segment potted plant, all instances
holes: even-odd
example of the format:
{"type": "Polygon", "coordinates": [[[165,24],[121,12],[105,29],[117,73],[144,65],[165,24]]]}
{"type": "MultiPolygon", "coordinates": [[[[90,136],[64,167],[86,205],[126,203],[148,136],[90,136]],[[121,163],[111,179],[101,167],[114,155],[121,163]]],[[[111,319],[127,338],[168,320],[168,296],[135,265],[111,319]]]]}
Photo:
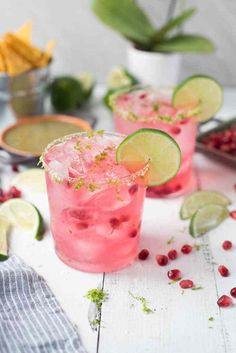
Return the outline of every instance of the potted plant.
{"type": "Polygon", "coordinates": [[[142,82],[157,86],[164,86],[173,85],[177,83],[180,65],[181,53],[209,53],[215,50],[213,43],[208,38],[198,35],[193,34],[177,33],[179,26],[195,14],[196,8],[191,8],[184,11],[177,16],[170,19],[161,28],[155,28],[145,12],[133,0],[93,0],[93,10],[97,17],[105,24],[125,37],[131,44],[127,50],[129,71],[142,82]]]}

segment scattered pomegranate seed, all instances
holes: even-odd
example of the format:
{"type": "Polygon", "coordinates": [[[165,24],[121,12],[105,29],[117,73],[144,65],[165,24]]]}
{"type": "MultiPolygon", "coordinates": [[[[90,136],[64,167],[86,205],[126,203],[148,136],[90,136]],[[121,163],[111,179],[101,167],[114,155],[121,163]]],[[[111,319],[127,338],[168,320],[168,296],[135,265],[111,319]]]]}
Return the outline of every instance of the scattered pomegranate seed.
{"type": "Polygon", "coordinates": [[[142,94],[138,97],[141,99],[142,99],[146,98],[147,94],[145,93],[142,94]]]}
{"type": "Polygon", "coordinates": [[[132,185],[129,189],[129,193],[130,195],[134,195],[138,190],[138,186],[139,185],[136,184],[132,185]]]}
{"type": "Polygon", "coordinates": [[[12,171],[15,172],[19,172],[19,166],[15,164],[14,164],[10,167],[12,167],[12,171]]]}
{"type": "Polygon", "coordinates": [[[181,280],[179,284],[181,288],[186,289],[191,288],[195,285],[194,284],[192,280],[181,280]]]}
{"type": "Polygon", "coordinates": [[[192,252],[192,246],[187,244],[186,244],[182,246],[181,251],[183,254],[188,254],[192,252]]]}
{"type": "Polygon", "coordinates": [[[149,253],[148,249],[143,249],[139,252],[138,257],[140,260],[146,260],[149,255],[149,253]]]}
{"type": "Polygon", "coordinates": [[[172,135],[177,135],[181,133],[181,128],[177,127],[178,126],[173,126],[170,131],[170,133],[174,134],[172,135]]]}
{"type": "Polygon", "coordinates": [[[14,186],[12,186],[8,192],[9,199],[10,198],[17,198],[21,197],[21,193],[22,195],[21,191],[14,186]]]}
{"type": "Polygon", "coordinates": [[[119,228],[120,224],[120,220],[118,218],[114,217],[112,217],[109,222],[110,222],[111,227],[114,229],[115,229],[119,228]]]}
{"type": "Polygon", "coordinates": [[[161,266],[163,266],[167,265],[168,261],[168,257],[165,255],[158,255],[160,254],[156,255],[156,259],[157,263],[161,266]]]}
{"type": "Polygon", "coordinates": [[[129,234],[129,237],[133,238],[137,236],[138,232],[137,229],[132,230],[129,234]]]}
{"type": "Polygon", "coordinates": [[[88,227],[88,223],[86,222],[78,222],[76,225],[76,227],[78,230],[87,229],[88,227]]]}
{"type": "Polygon", "coordinates": [[[231,218],[236,219],[236,210],[232,211],[230,213],[231,218]]]}
{"type": "Polygon", "coordinates": [[[229,272],[228,267],[227,269],[224,265],[220,265],[218,268],[218,270],[221,275],[221,276],[225,277],[229,276],[229,272]]]}
{"type": "Polygon", "coordinates": [[[174,269],[167,272],[167,274],[168,278],[174,281],[177,281],[181,279],[181,271],[177,269],[174,269]]]}
{"type": "Polygon", "coordinates": [[[232,248],[232,244],[233,245],[231,241],[227,240],[225,240],[222,245],[222,246],[224,250],[228,250],[232,248]]]}
{"type": "Polygon", "coordinates": [[[189,121],[190,120],[186,118],[180,121],[181,126],[182,125],[187,124],[189,121]]]}
{"type": "Polygon", "coordinates": [[[222,295],[218,300],[217,303],[219,307],[228,307],[233,305],[233,301],[230,297],[226,295],[222,295]]]}
{"type": "Polygon", "coordinates": [[[175,260],[177,258],[178,254],[176,250],[175,249],[171,249],[168,253],[168,258],[171,260],[175,260]]]}
{"type": "Polygon", "coordinates": [[[236,298],[236,287],[235,287],[231,289],[230,293],[232,297],[236,298]]]}
{"type": "Polygon", "coordinates": [[[128,222],[130,219],[131,218],[127,215],[121,215],[120,217],[120,221],[123,222],[128,222]]]}

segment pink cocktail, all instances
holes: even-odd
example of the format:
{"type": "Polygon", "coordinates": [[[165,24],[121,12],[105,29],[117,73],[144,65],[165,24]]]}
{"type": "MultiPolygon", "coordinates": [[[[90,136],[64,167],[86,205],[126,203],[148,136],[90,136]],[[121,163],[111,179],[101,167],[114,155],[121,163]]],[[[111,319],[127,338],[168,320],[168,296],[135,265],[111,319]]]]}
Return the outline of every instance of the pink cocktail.
{"type": "Polygon", "coordinates": [[[97,133],[85,133],[70,135],[55,141],[46,149],[42,158],[46,173],[46,179],[51,218],[51,230],[54,238],[56,251],[60,259],[70,266],[83,271],[94,272],[107,272],[120,269],[132,263],[137,255],[139,243],[142,211],[145,192],[145,187],[138,185],[137,180],[142,174],[142,170],[135,174],[129,173],[126,168],[116,163],[115,153],[117,147],[124,137],[118,134],[95,132],[97,133]]]}
{"type": "Polygon", "coordinates": [[[185,193],[191,187],[192,181],[192,159],[195,148],[197,125],[192,116],[196,113],[193,109],[176,109],[171,105],[170,92],[165,91],[155,91],[151,89],[142,89],[138,88],[114,98],[112,107],[114,114],[116,131],[127,135],[142,128],[152,128],[165,131],[175,139],[181,149],[182,159],[181,167],[177,175],[170,181],[158,187],[151,187],[147,189],[147,196],[152,197],[160,197],[177,196],[185,193]]]}

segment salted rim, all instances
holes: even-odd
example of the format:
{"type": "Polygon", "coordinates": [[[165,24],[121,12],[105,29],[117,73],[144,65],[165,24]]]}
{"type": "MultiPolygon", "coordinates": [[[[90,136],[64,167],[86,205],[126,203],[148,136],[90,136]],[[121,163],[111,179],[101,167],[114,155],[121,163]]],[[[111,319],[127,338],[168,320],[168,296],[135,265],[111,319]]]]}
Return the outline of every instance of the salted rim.
{"type": "MultiPolygon", "coordinates": [[[[160,121],[171,125],[177,123],[181,122],[182,120],[192,118],[199,113],[199,108],[197,107],[189,110],[185,113],[177,113],[175,117],[168,115],[162,115],[158,114],[154,115],[150,118],[149,116],[138,114],[136,114],[129,110],[124,108],[123,109],[118,107],[117,99],[125,94],[129,94],[134,92],[143,91],[156,94],[166,89],[169,90],[173,90],[173,87],[163,87],[159,89],[160,90],[147,86],[132,86],[134,87],[121,90],[113,94],[110,99],[111,99],[110,103],[113,113],[117,113],[124,120],[134,121],[141,122],[155,122],[160,121]]],[[[171,99],[170,100],[171,107],[172,106],[171,99]]],[[[195,121],[192,119],[193,123],[195,121]]]]}
{"type": "MultiPolygon", "coordinates": [[[[72,184],[74,184],[76,180],[77,179],[69,177],[67,178],[62,178],[48,166],[44,159],[50,148],[54,146],[65,142],[75,137],[83,135],[90,137],[87,135],[92,131],[87,131],[89,132],[81,132],[70,134],[54,140],[50,143],[47,146],[41,156],[39,160],[39,164],[41,163],[46,172],[50,175],[53,180],[59,183],[61,183],[66,180],[68,182],[72,184]]],[[[131,172],[126,176],[125,176],[118,178],[114,178],[114,182],[118,180],[122,182],[123,184],[127,183],[128,184],[134,182],[137,178],[142,177],[145,175],[149,168],[148,162],[143,168],[136,172],[131,173],[131,172]]],[[[127,136],[119,133],[115,133],[101,130],[96,130],[91,133],[99,134],[100,131],[103,134],[120,137],[124,138],[127,136]]],[[[100,186],[112,184],[112,183],[104,181],[100,183],[97,184],[100,186]]]]}

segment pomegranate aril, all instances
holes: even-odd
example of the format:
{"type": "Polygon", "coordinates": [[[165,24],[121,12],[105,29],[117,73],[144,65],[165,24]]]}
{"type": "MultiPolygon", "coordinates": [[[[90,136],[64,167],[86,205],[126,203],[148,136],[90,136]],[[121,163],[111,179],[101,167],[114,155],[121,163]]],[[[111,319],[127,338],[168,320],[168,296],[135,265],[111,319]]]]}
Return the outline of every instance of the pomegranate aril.
{"type": "Polygon", "coordinates": [[[138,257],[140,260],[146,260],[149,255],[149,253],[148,249],[143,249],[139,252],[138,257]]]}
{"type": "Polygon", "coordinates": [[[217,303],[219,307],[228,307],[233,305],[233,301],[230,297],[226,295],[222,295],[218,300],[217,303]]]}
{"type": "Polygon", "coordinates": [[[19,168],[18,165],[14,164],[11,166],[13,172],[19,172],[19,168]]]}
{"type": "Polygon", "coordinates": [[[120,220],[118,218],[114,217],[112,217],[109,221],[110,224],[113,229],[115,229],[119,228],[120,224],[120,220]]]}
{"type": "Polygon", "coordinates": [[[227,240],[225,240],[222,245],[222,246],[224,250],[228,250],[232,248],[232,244],[233,245],[231,241],[227,240]]]}
{"type": "Polygon", "coordinates": [[[170,133],[174,135],[177,135],[181,133],[181,128],[180,128],[176,126],[175,128],[175,126],[171,128],[170,133]]]}
{"type": "Polygon", "coordinates": [[[218,268],[218,270],[221,275],[221,276],[225,277],[229,276],[229,272],[228,267],[227,269],[224,265],[220,265],[218,268]]]}
{"type": "Polygon", "coordinates": [[[130,195],[134,195],[138,190],[138,186],[139,185],[136,184],[132,185],[129,189],[129,193],[130,195]]]}
{"type": "Polygon", "coordinates": [[[132,238],[136,237],[138,233],[137,229],[132,230],[129,234],[129,237],[132,238]]]}
{"type": "Polygon", "coordinates": [[[171,260],[175,260],[177,258],[178,254],[176,250],[175,249],[171,249],[168,253],[168,258],[171,260]]]}
{"type": "Polygon", "coordinates": [[[236,298],[236,287],[235,287],[231,289],[230,293],[232,297],[236,298]]]}
{"type": "Polygon", "coordinates": [[[195,285],[194,284],[192,280],[181,280],[179,284],[181,288],[186,289],[191,288],[195,285]]]}
{"type": "Polygon", "coordinates": [[[192,246],[187,244],[186,244],[182,246],[181,251],[183,254],[188,254],[192,252],[192,246]]]}
{"type": "Polygon", "coordinates": [[[86,222],[79,222],[76,224],[76,228],[79,230],[87,229],[88,227],[88,223],[86,222]]]}
{"type": "Polygon", "coordinates": [[[22,195],[21,191],[14,186],[12,186],[8,192],[7,195],[8,193],[9,198],[17,198],[21,197],[21,193],[22,195]]]}
{"type": "Polygon", "coordinates": [[[177,269],[174,269],[167,272],[167,274],[168,278],[174,281],[177,281],[181,279],[181,271],[177,269]]]}
{"type": "Polygon", "coordinates": [[[130,219],[131,218],[127,215],[121,215],[120,217],[120,221],[123,222],[128,222],[130,219]]]}
{"type": "Polygon", "coordinates": [[[236,219],[236,210],[230,212],[230,217],[234,219],[236,219]]]}
{"type": "Polygon", "coordinates": [[[168,257],[165,255],[158,254],[156,255],[156,259],[157,263],[161,266],[163,266],[167,265],[168,261],[168,257]]]}

